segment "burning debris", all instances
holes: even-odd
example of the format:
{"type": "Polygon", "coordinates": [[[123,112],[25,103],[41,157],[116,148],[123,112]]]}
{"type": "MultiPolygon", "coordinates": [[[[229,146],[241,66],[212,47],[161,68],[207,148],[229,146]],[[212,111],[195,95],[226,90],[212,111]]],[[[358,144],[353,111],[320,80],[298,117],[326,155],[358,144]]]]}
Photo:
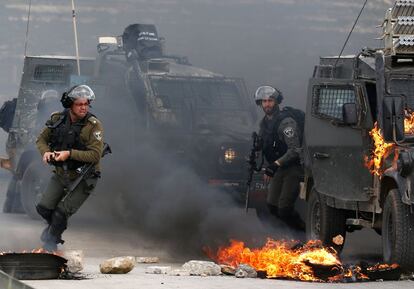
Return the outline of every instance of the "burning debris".
{"type": "Polygon", "coordinates": [[[391,143],[386,143],[383,138],[381,131],[378,127],[378,123],[376,122],[373,129],[369,133],[373,141],[373,145],[374,149],[372,151],[370,156],[365,156],[365,166],[369,169],[371,173],[377,176],[381,176],[383,173],[383,169],[382,171],[384,161],[390,154],[394,152],[395,144],[391,143]]]}
{"type": "Polygon", "coordinates": [[[226,268],[226,273],[229,274],[228,268],[237,268],[234,272],[238,272],[240,268],[251,267],[261,276],[274,279],[289,279],[305,281],[324,282],[345,282],[372,281],[380,279],[387,280],[398,280],[401,276],[401,268],[396,264],[389,265],[385,264],[378,264],[374,266],[370,266],[364,263],[357,265],[344,265],[340,260],[336,251],[332,248],[323,247],[321,241],[309,241],[305,244],[299,243],[295,241],[280,241],[268,239],[265,245],[261,248],[249,249],[242,241],[231,240],[230,246],[226,247],[220,247],[216,253],[212,253],[208,248],[207,255],[219,264],[223,264],[221,268],[226,268]]]}
{"type": "MultiPolygon", "coordinates": [[[[378,122],[375,122],[374,127],[369,133],[373,141],[373,149],[370,156],[365,156],[365,165],[370,171],[373,174],[380,177],[383,173],[383,165],[385,161],[389,156],[394,155],[393,162],[394,165],[398,157],[398,152],[394,143],[389,143],[385,142],[381,131],[378,126],[378,122]]],[[[406,111],[405,110],[404,129],[405,134],[410,135],[414,135],[414,112],[406,111]]]]}

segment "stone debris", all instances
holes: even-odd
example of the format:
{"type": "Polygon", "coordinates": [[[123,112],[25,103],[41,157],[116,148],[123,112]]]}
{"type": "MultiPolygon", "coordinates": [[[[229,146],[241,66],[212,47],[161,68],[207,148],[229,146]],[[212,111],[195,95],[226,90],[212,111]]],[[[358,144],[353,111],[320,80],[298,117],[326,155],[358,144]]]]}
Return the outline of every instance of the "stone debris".
{"type": "Polygon", "coordinates": [[[171,271],[171,267],[169,266],[150,266],[146,268],[145,273],[152,274],[167,274],[171,271]]]}
{"type": "Polygon", "coordinates": [[[238,278],[247,278],[248,275],[246,271],[240,269],[235,272],[235,277],[238,278]]]}
{"type": "Polygon", "coordinates": [[[236,271],[236,268],[228,265],[220,265],[221,269],[221,272],[226,275],[235,275],[236,271]]]}
{"type": "Polygon", "coordinates": [[[246,264],[240,264],[236,269],[235,276],[238,278],[257,278],[257,273],[255,269],[250,266],[246,264]]]}
{"type": "Polygon", "coordinates": [[[213,262],[207,261],[201,261],[193,260],[186,263],[182,266],[183,269],[189,271],[190,275],[197,276],[216,276],[221,274],[221,267],[213,262]]]}
{"type": "Polygon", "coordinates": [[[104,274],[125,274],[131,271],[135,266],[135,257],[130,256],[127,256],[123,257],[119,257],[113,258],[103,261],[100,265],[100,272],[104,274]]]}
{"type": "Polygon", "coordinates": [[[67,266],[67,271],[71,273],[77,273],[83,270],[83,263],[84,255],[82,250],[69,250],[64,252],[64,256],[63,257],[68,260],[66,264],[67,266]]]}
{"type": "Polygon", "coordinates": [[[136,263],[145,263],[143,264],[150,263],[159,263],[159,258],[157,257],[136,257],[136,263]]]}
{"type": "Polygon", "coordinates": [[[175,269],[171,271],[167,274],[169,275],[174,276],[190,276],[190,272],[188,270],[180,269],[175,269]]]}
{"type": "Polygon", "coordinates": [[[333,243],[339,246],[342,245],[343,245],[344,241],[344,237],[342,235],[338,235],[332,239],[333,243]]]}

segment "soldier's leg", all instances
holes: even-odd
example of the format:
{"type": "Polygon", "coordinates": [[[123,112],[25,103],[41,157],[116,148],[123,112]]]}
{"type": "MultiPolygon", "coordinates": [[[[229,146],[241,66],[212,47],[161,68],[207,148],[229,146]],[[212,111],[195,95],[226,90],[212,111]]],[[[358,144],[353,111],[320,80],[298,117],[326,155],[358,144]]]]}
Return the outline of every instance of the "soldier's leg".
{"type": "Polygon", "coordinates": [[[305,225],[303,221],[298,214],[294,209],[295,202],[299,194],[300,186],[300,182],[302,178],[302,168],[299,166],[293,166],[286,169],[284,176],[283,183],[279,200],[278,207],[278,216],[287,224],[291,227],[298,230],[305,230],[305,225]]]}
{"type": "Polygon", "coordinates": [[[279,170],[278,170],[273,177],[270,182],[267,197],[267,203],[269,210],[273,216],[278,216],[278,211],[280,195],[282,190],[283,180],[283,171],[279,170]]]}
{"type": "Polygon", "coordinates": [[[64,194],[64,188],[63,184],[57,175],[53,174],[45,190],[42,194],[41,198],[39,202],[36,206],[37,212],[46,220],[48,224],[46,228],[42,232],[40,238],[43,243],[44,243],[43,248],[48,251],[54,251],[57,249],[57,245],[56,238],[50,234],[50,229],[53,219],[53,215],[58,204],[64,194]]]}
{"type": "Polygon", "coordinates": [[[53,174],[49,181],[49,182],[45,190],[42,194],[41,198],[38,204],[36,204],[36,208],[39,215],[43,217],[49,225],[51,223],[51,219],[53,211],[54,211],[64,194],[64,187],[57,175],[53,174]]]}
{"type": "Polygon", "coordinates": [[[52,215],[51,224],[49,232],[51,235],[56,237],[56,243],[63,243],[61,237],[63,233],[67,227],[68,218],[76,212],[81,206],[89,196],[92,191],[95,188],[97,181],[96,177],[95,179],[82,180],[79,184],[77,188],[67,196],[64,200],[60,201],[52,215]]]}

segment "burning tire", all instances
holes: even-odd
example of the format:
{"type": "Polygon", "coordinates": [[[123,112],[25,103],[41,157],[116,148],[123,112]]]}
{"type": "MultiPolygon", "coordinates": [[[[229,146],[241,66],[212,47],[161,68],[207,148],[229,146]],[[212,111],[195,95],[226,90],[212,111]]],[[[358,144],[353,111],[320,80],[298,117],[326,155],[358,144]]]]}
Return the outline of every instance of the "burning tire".
{"type": "Polygon", "coordinates": [[[398,263],[404,270],[414,271],[414,215],[410,211],[410,206],[402,203],[400,194],[397,189],[389,190],[389,193],[385,201],[383,215],[382,231],[383,255],[385,263],[398,263]]]}
{"type": "Polygon", "coordinates": [[[340,234],[345,240],[346,232],[346,211],[340,209],[336,209],[328,206],[326,201],[326,197],[320,194],[314,189],[313,189],[308,202],[306,226],[306,236],[308,240],[321,240],[324,245],[331,246],[335,248],[339,252],[342,250],[344,243],[340,244],[334,244],[333,239],[340,234]]]}
{"type": "Polygon", "coordinates": [[[49,171],[42,163],[35,161],[30,164],[25,171],[22,179],[21,190],[21,201],[26,214],[35,219],[39,219],[40,217],[37,212],[35,206],[41,195],[46,186],[47,179],[49,171]]]}

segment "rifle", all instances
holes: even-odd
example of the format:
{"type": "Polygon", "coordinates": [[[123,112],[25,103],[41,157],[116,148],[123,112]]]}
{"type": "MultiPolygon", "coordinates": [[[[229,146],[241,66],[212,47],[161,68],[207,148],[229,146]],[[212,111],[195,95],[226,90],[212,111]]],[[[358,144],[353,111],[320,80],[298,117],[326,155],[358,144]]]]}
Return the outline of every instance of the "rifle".
{"type": "MultiPolygon", "coordinates": [[[[82,180],[89,176],[91,172],[95,165],[94,163],[89,163],[85,164],[76,170],[79,175],[71,184],[69,184],[66,190],[67,192],[63,199],[60,201],[62,202],[76,189],[82,180]]],[[[102,153],[102,157],[110,153],[112,153],[112,151],[110,147],[107,143],[104,143],[103,151],[102,153]]]]}
{"type": "Polygon", "coordinates": [[[249,165],[248,169],[247,190],[246,188],[245,205],[246,213],[248,212],[249,204],[249,196],[251,188],[251,184],[253,177],[254,172],[258,172],[261,171],[263,164],[263,153],[262,155],[262,159],[260,165],[258,166],[256,161],[257,157],[257,152],[261,150],[262,144],[262,140],[259,135],[255,132],[252,133],[253,144],[250,153],[249,157],[247,158],[247,162],[249,165]]]}

